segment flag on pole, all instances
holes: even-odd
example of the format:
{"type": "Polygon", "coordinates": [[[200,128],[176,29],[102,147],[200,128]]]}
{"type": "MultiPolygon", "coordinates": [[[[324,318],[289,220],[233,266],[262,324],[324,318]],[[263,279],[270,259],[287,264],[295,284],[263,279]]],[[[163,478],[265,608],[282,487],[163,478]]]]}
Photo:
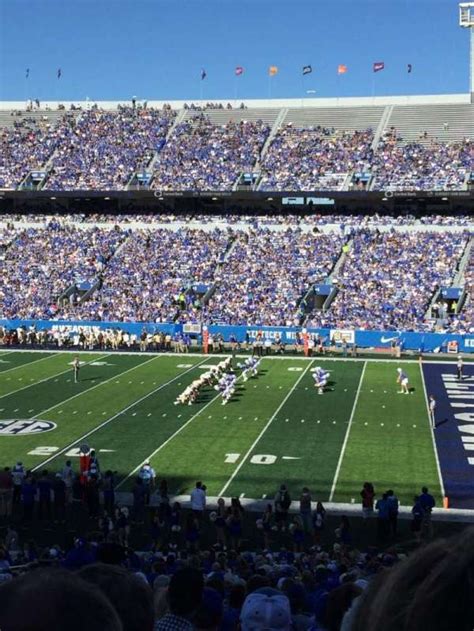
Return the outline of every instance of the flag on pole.
{"type": "Polygon", "coordinates": [[[374,62],[373,65],[373,72],[378,72],[384,70],[384,62],[374,62]]]}
{"type": "Polygon", "coordinates": [[[337,71],[339,75],[347,73],[348,68],[347,67],[347,66],[343,64],[339,64],[338,67],[337,71]]]}
{"type": "Polygon", "coordinates": [[[60,68],[58,68],[57,73],[57,78],[60,79],[62,75],[62,69],[60,68]]]}
{"type": "Polygon", "coordinates": [[[30,70],[29,68],[26,68],[25,74],[25,78],[27,79],[29,78],[30,70]]]}
{"type": "Polygon", "coordinates": [[[313,73],[312,72],[312,66],[310,65],[305,65],[307,66],[303,66],[302,73],[304,75],[313,73]]]}
{"type": "Polygon", "coordinates": [[[270,66],[269,69],[268,74],[269,72],[269,76],[273,76],[277,74],[278,72],[278,67],[276,66],[270,66]]]}
{"type": "Polygon", "coordinates": [[[412,71],[412,64],[410,63],[408,64],[407,65],[407,71],[409,75],[412,71]]]}
{"type": "Polygon", "coordinates": [[[207,74],[205,69],[203,67],[201,70],[201,80],[204,80],[206,78],[207,74]]]}
{"type": "Polygon", "coordinates": [[[236,76],[240,76],[242,75],[244,71],[243,67],[239,66],[238,65],[235,69],[235,74],[236,76]]]}

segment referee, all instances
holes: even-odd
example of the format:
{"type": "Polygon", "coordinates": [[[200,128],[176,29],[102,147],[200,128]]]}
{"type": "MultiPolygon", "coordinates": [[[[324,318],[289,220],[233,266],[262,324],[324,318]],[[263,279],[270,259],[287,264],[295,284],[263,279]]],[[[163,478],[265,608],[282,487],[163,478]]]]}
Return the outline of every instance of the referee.
{"type": "Polygon", "coordinates": [[[429,405],[430,423],[432,428],[436,430],[436,422],[435,415],[436,405],[436,401],[433,395],[429,395],[429,405]]]}
{"type": "Polygon", "coordinates": [[[74,375],[74,383],[78,383],[79,381],[80,361],[78,356],[76,356],[73,361],[72,363],[74,375]]]}

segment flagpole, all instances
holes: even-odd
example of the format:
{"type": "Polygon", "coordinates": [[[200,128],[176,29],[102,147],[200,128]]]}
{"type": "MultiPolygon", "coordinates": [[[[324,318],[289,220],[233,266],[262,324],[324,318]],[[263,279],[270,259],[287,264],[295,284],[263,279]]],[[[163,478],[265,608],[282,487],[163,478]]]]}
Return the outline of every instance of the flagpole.
{"type": "Polygon", "coordinates": [[[237,106],[237,82],[238,78],[237,74],[234,73],[234,110],[237,106]]]}
{"type": "Polygon", "coordinates": [[[271,99],[271,78],[272,78],[270,73],[269,71],[268,82],[268,98],[271,99]]]}

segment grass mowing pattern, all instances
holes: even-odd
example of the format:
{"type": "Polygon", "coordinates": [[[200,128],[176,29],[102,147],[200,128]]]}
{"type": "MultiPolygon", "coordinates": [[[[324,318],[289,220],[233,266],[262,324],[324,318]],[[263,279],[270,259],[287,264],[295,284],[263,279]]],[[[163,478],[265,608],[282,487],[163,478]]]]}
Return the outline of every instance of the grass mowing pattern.
{"type": "Polygon", "coordinates": [[[249,497],[260,498],[264,496],[273,497],[281,482],[287,483],[291,497],[297,498],[303,485],[309,484],[314,498],[328,500],[338,460],[351,412],[362,368],[362,363],[346,362],[326,362],[318,360],[311,365],[319,365],[330,372],[330,390],[321,395],[317,395],[311,371],[307,372],[253,451],[252,455],[265,454],[278,456],[275,463],[266,465],[253,464],[249,458],[228,489],[228,494],[235,495],[244,492],[249,497]],[[287,460],[289,456],[299,460],[287,460]]]}
{"type": "Polygon", "coordinates": [[[378,494],[392,487],[403,504],[411,504],[414,494],[419,493],[421,485],[427,485],[436,497],[439,506],[441,502],[440,486],[420,372],[419,364],[405,364],[404,369],[414,390],[410,395],[397,394],[400,388],[396,382],[396,365],[368,361],[334,496],[334,501],[350,501],[354,498],[358,504],[363,482],[367,480],[373,483],[378,494]]]}
{"type": "Polygon", "coordinates": [[[14,353],[0,352],[0,373],[13,371],[16,368],[23,365],[30,364],[35,361],[40,360],[44,360],[53,355],[49,353],[24,352],[20,353],[14,353]]]}
{"type": "MultiPolygon", "coordinates": [[[[204,390],[197,404],[190,406],[174,406],[175,397],[208,365],[216,364],[222,357],[161,356],[81,353],[81,361],[91,363],[81,369],[81,382],[74,385],[71,365],[72,353],[51,354],[0,352],[0,357],[11,363],[0,366],[0,419],[36,417],[54,422],[57,429],[37,435],[0,436],[1,465],[11,465],[19,458],[29,467],[43,467],[58,470],[87,433],[86,442],[96,449],[111,450],[100,453],[102,469],[115,468],[124,482],[120,490],[130,489],[134,470],[153,453],[152,463],[159,477],[167,477],[172,492],[187,492],[200,477],[207,483],[209,495],[218,494],[239,466],[226,494],[258,498],[273,496],[279,484],[286,481],[293,497],[297,497],[303,485],[308,483],[316,499],[328,499],[352,410],[363,362],[313,360],[331,371],[331,390],[319,397],[314,387],[310,370],[303,374],[309,363],[299,358],[262,359],[260,377],[239,384],[236,397],[227,405],[222,407],[220,397],[214,389],[204,390]],[[248,457],[239,468],[240,461],[248,452],[248,457]],[[1,371],[15,368],[1,377],[1,371]]],[[[422,484],[426,484],[439,499],[440,488],[418,364],[404,364],[415,392],[408,396],[397,394],[396,364],[368,361],[334,496],[335,501],[358,501],[361,484],[369,478],[380,492],[392,485],[403,503],[409,503],[422,484]]]]}

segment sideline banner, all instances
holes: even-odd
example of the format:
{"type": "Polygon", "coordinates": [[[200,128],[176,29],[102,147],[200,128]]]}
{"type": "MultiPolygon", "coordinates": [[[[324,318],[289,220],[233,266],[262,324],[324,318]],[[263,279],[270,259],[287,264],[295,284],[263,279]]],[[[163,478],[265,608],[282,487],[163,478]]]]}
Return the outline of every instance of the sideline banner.
{"type": "MultiPolygon", "coordinates": [[[[411,350],[417,352],[447,352],[457,344],[458,351],[464,353],[474,353],[474,334],[451,334],[396,331],[374,331],[335,329],[325,329],[307,328],[307,334],[311,340],[319,339],[325,346],[345,340],[350,344],[363,348],[390,348],[394,340],[402,351],[411,350]]],[[[49,320],[0,320],[0,325],[12,328],[36,326],[37,329],[46,329],[52,331],[68,331],[72,334],[76,334],[81,330],[120,329],[138,337],[144,329],[149,335],[159,331],[174,336],[183,333],[185,325],[173,323],[159,323],[83,321],[49,320]]],[[[228,325],[208,325],[208,331],[211,336],[221,335],[224,341],[233,341],[252,343],[260,332],[263,341],[270,340],[274,343],[280,341],[286,344],[303,344],[303,327],[279,327],[228,325]]],[[[192,334],[189,325],[186,329],[202,343],[202,335],[197,333],[198,326],[192,334]]]]}

